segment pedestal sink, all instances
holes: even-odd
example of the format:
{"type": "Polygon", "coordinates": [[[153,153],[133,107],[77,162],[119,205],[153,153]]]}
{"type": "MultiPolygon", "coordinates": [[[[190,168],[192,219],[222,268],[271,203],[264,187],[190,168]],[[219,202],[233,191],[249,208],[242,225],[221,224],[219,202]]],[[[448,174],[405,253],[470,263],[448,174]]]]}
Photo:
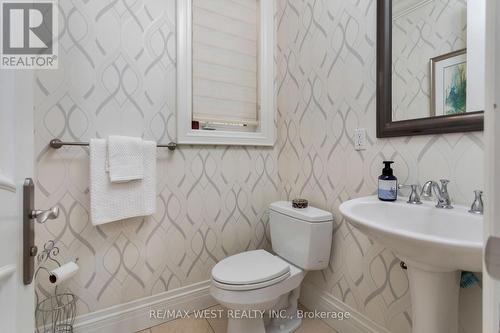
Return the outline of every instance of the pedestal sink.
{"type": "Polygon", "coordinates": [[[437,209],[434,202],[425,202],[421,205],[412,205],[401,199],[395,202],[384,202],[375,197],[364,197],[344,202],[340,207],[341,213],[351,224],[369,237],[379,242],[394,252],[396,256],[406,263],[408,270],[412,311],[413,333],[458,333],[458,305],[460,274],[461,270],[476,272],[482,272],[483,222],[482,216],[469,213],[467,207],[457,205],[452,209],[437,209]]]}

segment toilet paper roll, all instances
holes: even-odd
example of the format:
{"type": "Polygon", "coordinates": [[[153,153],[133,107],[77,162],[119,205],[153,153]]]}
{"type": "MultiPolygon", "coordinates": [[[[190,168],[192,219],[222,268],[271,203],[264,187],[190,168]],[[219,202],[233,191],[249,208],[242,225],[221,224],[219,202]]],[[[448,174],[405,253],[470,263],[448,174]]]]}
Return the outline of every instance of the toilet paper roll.
{"type": "Polygon", "coordinates": [[[49,281],[54,284],[57,285],[69,279],[74,276],[77,272],[79,268],[77,264],[74,262],[70,262],[58,268],[51,271],[49,277],[49,281]]]}

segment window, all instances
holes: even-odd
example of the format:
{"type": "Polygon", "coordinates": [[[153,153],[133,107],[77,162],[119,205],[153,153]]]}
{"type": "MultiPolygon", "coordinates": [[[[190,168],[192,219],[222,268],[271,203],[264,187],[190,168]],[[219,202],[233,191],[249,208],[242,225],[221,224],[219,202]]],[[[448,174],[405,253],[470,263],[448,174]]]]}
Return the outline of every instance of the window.
{"type": "Polygon", "coordinates": [[[274,81],[274,1],[244,0],[178,0],[178,143],[270,145],[274,144],[275,133],[274,116],[275,110],[274,81]]]}

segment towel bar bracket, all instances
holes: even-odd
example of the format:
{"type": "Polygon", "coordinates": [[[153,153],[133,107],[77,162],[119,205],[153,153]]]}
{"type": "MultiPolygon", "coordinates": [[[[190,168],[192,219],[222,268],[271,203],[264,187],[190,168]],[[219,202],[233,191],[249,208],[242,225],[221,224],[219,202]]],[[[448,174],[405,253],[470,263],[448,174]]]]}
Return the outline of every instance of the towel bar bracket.
{"type": "MultiPolygon", "coordinates": [[[[64,146],[89,146],[89,142],[64,142],[59,139],[55,138],[50,141],[49,146],[54,149],[59,149],[64,146]]],[[[171,151],[175,151],[177,147],[177,143],[173,142],[171,142],[167,144],[158,144],[157,147],[162,148],[167,148],[171,151]]]]}
{"type": "Polygon", "coordinates": [[[58,149],[62,147],[62,144],[60,140],[56,139],[52,139],[49,144],[50,147],[54,149],[58,149]]]}

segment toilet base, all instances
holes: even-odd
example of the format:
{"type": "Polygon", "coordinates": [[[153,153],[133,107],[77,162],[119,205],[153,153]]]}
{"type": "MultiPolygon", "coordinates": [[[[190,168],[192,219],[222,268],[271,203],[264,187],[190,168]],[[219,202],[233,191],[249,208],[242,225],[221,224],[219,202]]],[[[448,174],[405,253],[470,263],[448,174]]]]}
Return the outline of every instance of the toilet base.
{"type": "Polygon", "coordinates": [[[298,318],[294,318],[286,321],[279,326],[271,325],[266,326],[266,328],[265,332],[268,333],[291,333],[298,329],[300,326],[302,322],[302,320],[298,318]]]}
{"type": "Polygon", "coordinates": [[[239,333],[243,332],[248,333],[267,333],[264,325],[264,321],[262,318],[244,319],[234,319],[228,318],[227,333],[239,333]]]}
{"type": "Polygon", "coordinates": [[[277,308],[282,310],[280,311],[281,318],[271,318],[266,326],[266,333],[289,333],[293,332],[300,327],[302,320],[297,317],[298,304],[298,300],[300,295],[300,287],[298,287],[290,292],[290,293],[282,296],[277,304],[277,308]]]}
{"type": "Polygon", "coordinates": [[[297,317],[298,304],[298,300],[300,293],[300,286],[288,293],[283,295],[275,301],[274,305],[269,310],[265,311],[263,317],[247,318],[228,318],[227,333],[292,333],[300,327],[302,320],[297,317]]]}
{"type": "Polygon", "coordinates": [[[283,321],[277,326],[275,322],[271,321],[265,326],[263,318],[245,319],[228,319],[227,333],[243,333],[241,332],[250,333],[292,333],[300,327],[302,320],[297,317],[283,321]]]}

